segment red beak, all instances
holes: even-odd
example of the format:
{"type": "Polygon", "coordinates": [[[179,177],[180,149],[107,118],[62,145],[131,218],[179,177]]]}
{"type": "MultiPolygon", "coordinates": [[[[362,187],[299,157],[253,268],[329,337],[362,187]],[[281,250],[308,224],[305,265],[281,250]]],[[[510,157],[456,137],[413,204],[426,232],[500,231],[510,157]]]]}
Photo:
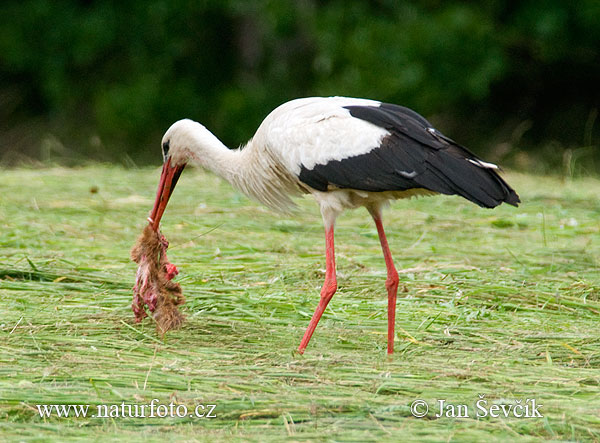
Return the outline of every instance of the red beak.
{"type": "Polygon", "coordinates": [[[171,166],[171,160],[169,157],[165,163],[164,162],[154,206],[150,216],[148,219],[154,231],[158,231],[159,224],[170,197],[181,174],[185,166],[185,164],[177,166],[171,166]]]}

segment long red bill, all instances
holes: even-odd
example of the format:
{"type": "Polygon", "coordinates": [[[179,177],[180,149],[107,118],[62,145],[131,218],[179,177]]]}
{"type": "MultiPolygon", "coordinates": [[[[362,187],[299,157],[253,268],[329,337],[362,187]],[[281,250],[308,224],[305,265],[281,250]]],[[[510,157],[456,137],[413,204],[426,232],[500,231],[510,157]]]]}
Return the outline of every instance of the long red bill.
{"type": "Polygon", "coordinates": [[[159,224],[176,184],[186,164],[175,166],[171,166],[171,160],[169,157],[165,163],[164,162],[154,206],[150,216],[148,219],[154,231],[158,231],[159,224]]]}

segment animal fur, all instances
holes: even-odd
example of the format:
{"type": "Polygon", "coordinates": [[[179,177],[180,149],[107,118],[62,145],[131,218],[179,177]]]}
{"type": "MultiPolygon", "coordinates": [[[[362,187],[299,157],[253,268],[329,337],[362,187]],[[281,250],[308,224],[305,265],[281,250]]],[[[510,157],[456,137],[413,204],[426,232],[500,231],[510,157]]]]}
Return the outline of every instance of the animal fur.
{"type": "Polygon", "coordinates": [[[168,330],[180,328],[185,318],[179,310],[178,306],[184,303],[185,299],[180,285],[171,280],[178,272],[175,266],[169,263],[166,254],[168,243],[164,236],[147,224],[131,251],[131,259],[139,265],[133,290],[134,295],[132,306],[137,323],[147,316],[146,306],[156,323],[157,332],[163,336],[168,330]]]}

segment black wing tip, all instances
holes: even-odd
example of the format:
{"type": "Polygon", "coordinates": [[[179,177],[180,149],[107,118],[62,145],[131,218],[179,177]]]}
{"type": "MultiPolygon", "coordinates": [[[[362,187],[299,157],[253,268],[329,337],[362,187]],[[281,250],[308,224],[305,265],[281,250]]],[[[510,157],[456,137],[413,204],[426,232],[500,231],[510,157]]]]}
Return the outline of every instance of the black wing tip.
{"type": "Polygon", "coordinates": [[[506,203],[515,207],[518,207],[521,202],[519,195],[513,190],[511,189],[508,195],[504,201],[506,203]]]}
{"type": "Polygon", "coordinates": [[[491,200],[487,200],[484,202],[475,200],[469,196],[462,194],[461,195],[471,201],[472,201],[480,206],[487,208],[494,208],[504,203],[508,204],[517,208],[521,202],[519,195],[494,171],[493,176],[497,181],[495,186],[491,187],[486,187],[488,196],[491,200]],[[501,197],[497,195],[499,190],[501,197]],[[497,196],[492,196],[492,192],[497,196]],[[496,191],[492,190],[496,187],[496,191]]]}
{"type": "Polygon", "coordinates": [[[497,207],[504,203],[508,204],[514,207],[518,207],[521,202],[520,198],[515,192],[511,190],[511,192],[507,195],[501,199],[496,199],[484,201],[478,200],[473,199],[460,194],[458,194],[477,204],[479,206],[485,208],[492,209],[497,207]]]}

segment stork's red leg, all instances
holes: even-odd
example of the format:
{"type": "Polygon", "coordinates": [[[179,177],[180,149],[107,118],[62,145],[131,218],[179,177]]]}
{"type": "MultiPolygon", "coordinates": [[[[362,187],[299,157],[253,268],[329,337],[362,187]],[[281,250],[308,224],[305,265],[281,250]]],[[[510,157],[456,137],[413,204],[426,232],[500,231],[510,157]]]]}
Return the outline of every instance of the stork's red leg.
{"type": "Polygon", "coordinates": [[[388,294],[388,340],[387,353],[392,355],[394,347],[394,339],[396,302],[399,279],[397,271],[393,262],[392,256],[390,251],[380,215],[372,213],[377,229],[387,269],[387,275],[386,286],[388,294]]]}
{"type": "Polygon", "coordinates": [[[326,272],[325,281],[321,291],[321,296],[319,304],[316,309],[300,344],[298,351],[303,354],[324,311],[337,289],[334,243],[334,229],[333,224],[325,230],[326,244],[326,272]]]}

